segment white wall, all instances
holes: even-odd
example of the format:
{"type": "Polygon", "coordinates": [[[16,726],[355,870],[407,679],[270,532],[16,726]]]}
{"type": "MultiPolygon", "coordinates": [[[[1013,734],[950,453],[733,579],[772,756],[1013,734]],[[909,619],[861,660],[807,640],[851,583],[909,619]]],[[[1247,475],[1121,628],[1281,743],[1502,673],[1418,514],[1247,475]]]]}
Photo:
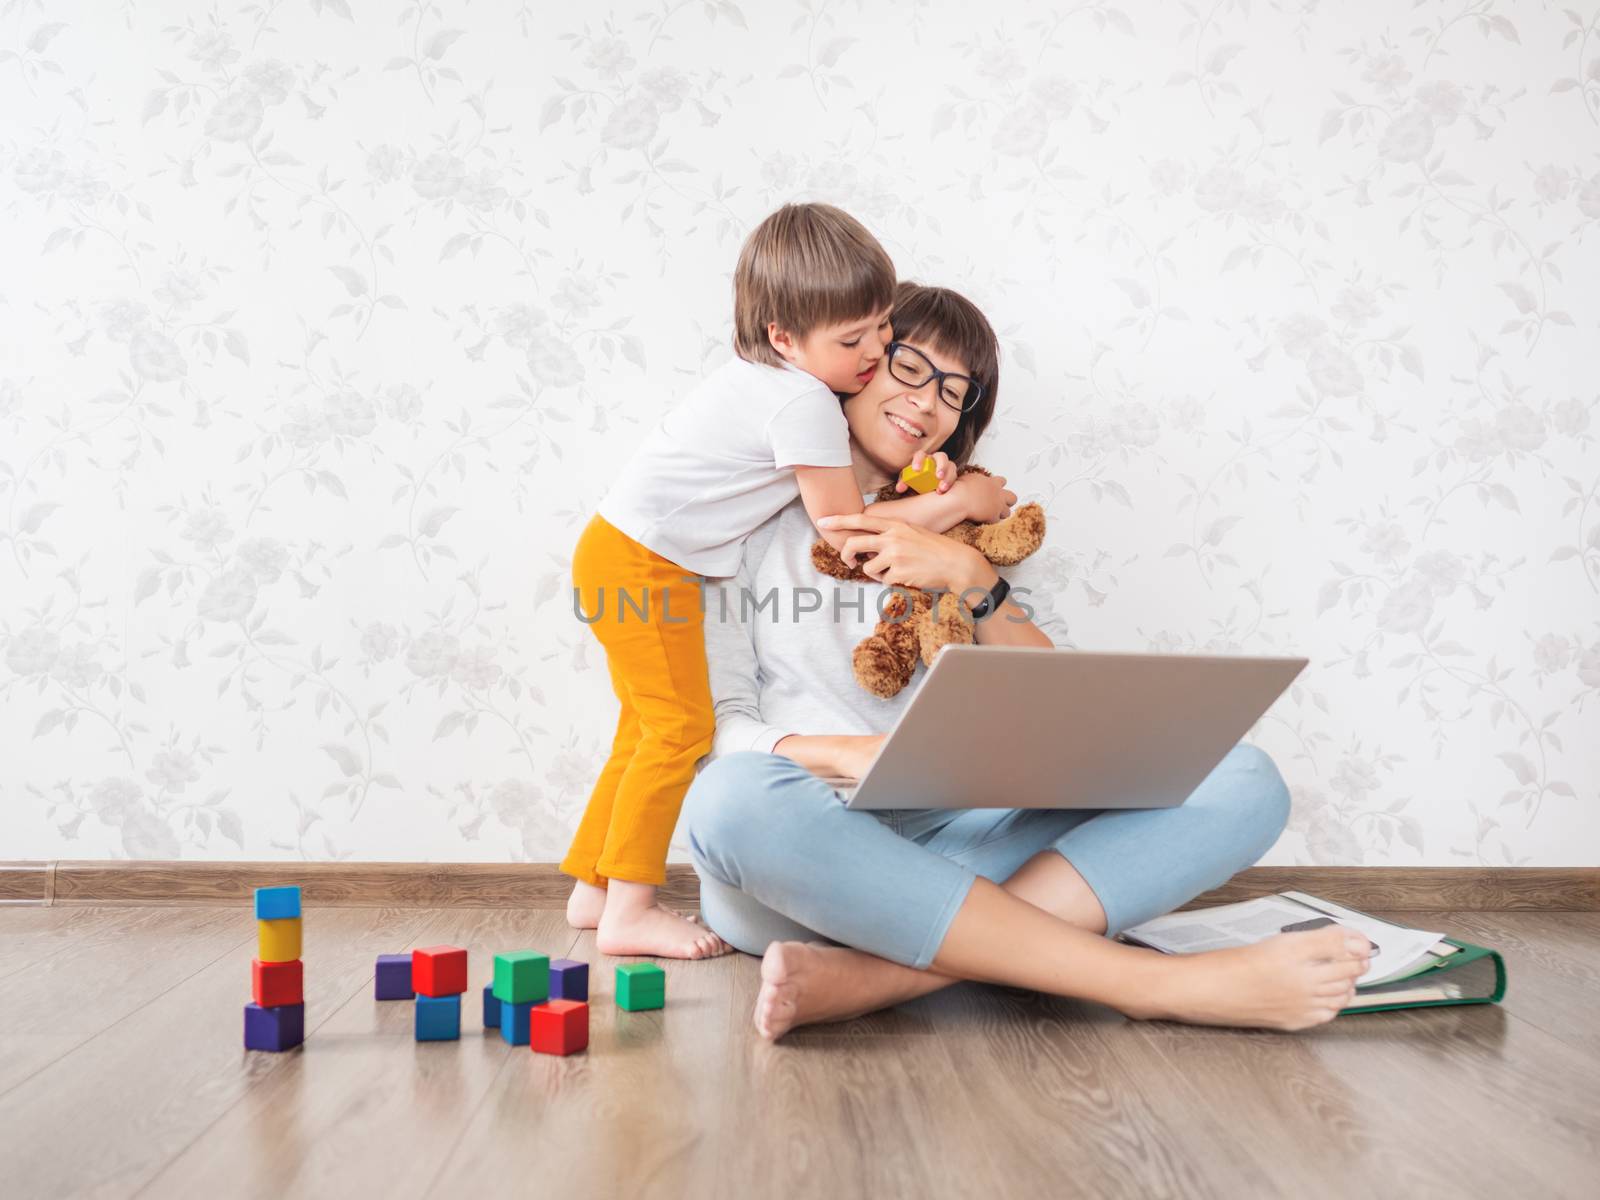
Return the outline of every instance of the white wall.
{"type": "Polygon", "coordinates": [[[1600,19],[1533,4],[1216,4],[1198,24],[1170,4],[746,3],[587,5],[425,3],[420,10],[353,0],[244,4],[13,5],[0,36],[0,327],[0,857],[559,859],[607,744],[614,711],[600,656],[570,612],[566,567],[578,528],[656,414],[727,352],[729,272],[745,231],[783,200],[824,197],[867,220],[908,277],[963,288],[990,313],[1006,344],[1002,413],[979,458],[1046,503],[1053,525],[1044,565],[1080,647],[1306,653],[1314,665],[1255,732],[1294,786],[1296,818],[1267,863],[1600,864],[1600,342],[1600,19]]]}

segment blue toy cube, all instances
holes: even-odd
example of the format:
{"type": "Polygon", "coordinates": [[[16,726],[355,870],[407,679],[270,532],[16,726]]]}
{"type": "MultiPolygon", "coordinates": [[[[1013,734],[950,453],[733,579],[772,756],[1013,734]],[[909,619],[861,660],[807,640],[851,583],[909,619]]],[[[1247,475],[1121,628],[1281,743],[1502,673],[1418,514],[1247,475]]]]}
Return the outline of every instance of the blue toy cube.
{"type": "Polygon", "coordinates": [[[460,994],[435,997],[418,993],[415,1004],[415,1037],[416,1041],[458,1040],[460,1033],[460,994]]]}
{"type": "Polygon", "coordinates": [[[503,1038],[510,1046],[528,1045],[530,1030],[530,1015],[534,1004],[530,1002],[516,1004],[500,1001],[499,1027],[503,1038]]]}
{"type": "Polygon", "coordinates": [[[412,957],[410,953],[378,956],[375,967],[375,999],[380,1000],[410,1000],[415,994],[412,985],[412,957]]]}
{"type": "Polygon", "coordinates": [[[278,886],[254,889],[255,920],[275,920],[301,917],[301,894],[299,886],[278,886]]]}
{"type": "Polygon", "coordinates": [[[577,1001],[588,1001],[588,963],[563,958],[552,961],[550,965],[550,999],[563,999],[577,1001]]]}
{"type": "Polygon", "coordinates": [[[279,1052],[291,1049],[304,1041],[304,1003],[266,1007],[251,1003],[244,1007],[244,1044],[246,1049],[279,1052]]]}
{"type": "Polygon", "coordinates": [[[501,1028],[501,1015],[500,1002],[493,994],[492,984],[484,986],[483,993],[483,1025],[485,1029],[501,1028]]]}

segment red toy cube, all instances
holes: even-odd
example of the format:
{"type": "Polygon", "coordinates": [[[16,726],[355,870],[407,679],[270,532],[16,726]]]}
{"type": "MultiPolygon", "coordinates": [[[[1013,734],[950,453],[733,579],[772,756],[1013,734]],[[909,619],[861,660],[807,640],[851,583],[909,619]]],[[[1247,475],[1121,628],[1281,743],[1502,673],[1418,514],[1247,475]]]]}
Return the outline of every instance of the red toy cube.
{"type": "Polygon", "coordinates": [[[464,993],[467,988],[468,955],[465,949],[442,945],[414,950],[412,958],[412,985],[415,992],[432,997],[442,997],[464,993]]]}
{"type": "Polygon", "coordinates": [[[589,1037],[589,1022],[588,1005],[580,1001],[557,999],[533,1006],[530,1013],[530,1047],[534,1052],[564,1056],[587,1048],[589,1037]]]}
{"type": "Polygon", "coordinates": [[[255,1004],[263,1008],[303,1003],[303,962],[297,959],[281,962],[263,962],[258,959],[252,959],[252,991],[255,1004]]]}

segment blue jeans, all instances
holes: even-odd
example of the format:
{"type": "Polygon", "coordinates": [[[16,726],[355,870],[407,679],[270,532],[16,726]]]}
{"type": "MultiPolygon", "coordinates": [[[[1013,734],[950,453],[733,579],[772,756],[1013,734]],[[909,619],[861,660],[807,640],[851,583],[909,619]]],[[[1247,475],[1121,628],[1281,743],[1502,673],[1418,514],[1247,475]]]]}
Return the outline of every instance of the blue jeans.
{"type": "Polygon", "coordinates": [[[785,756],[741,751],[714,760],[699,773],[686,797],[683,815],[701,888],[701,913],[712,930],[741,951],[760,955],[773,940],[828,940],[923,970],[931,966],[952,921],[978,876],[1001,884],[1037,853],[1053,848],[1067,859],[1097,896],[1107,916],[1107,936],[1173,910],[1258,860],[1279,837],[1288,819],[1289,792],[1269,755],[1243,742],[1230,751],[1183,804],[1173,808],[1100,810],[914,809],[859,811],[847,809],[831,786],[785,756]]]}

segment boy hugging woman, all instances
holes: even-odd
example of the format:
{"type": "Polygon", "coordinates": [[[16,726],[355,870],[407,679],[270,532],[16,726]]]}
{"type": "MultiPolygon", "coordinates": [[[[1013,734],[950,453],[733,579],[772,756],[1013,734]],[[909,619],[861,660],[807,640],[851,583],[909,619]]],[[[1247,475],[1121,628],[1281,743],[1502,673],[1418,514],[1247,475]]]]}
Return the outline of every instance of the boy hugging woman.
{"type": "MultiPolygon", "coordinates": [[[[699,958],[725,953],[730,947],[696,920],[657,905],[669,843],[697,763],[712,747],[714,725],[697,578],[735,575],[747,536],[798,496],[814,525],[830,516],[862,513],[841,399],[859,392],[881,367],[910,383],[929,370],[894,342],[891,321],[897,287],[894,266],[882,246],[860,223],[836,207],[811,203],[785,206],[762,221],[742,247],[734,278],[734,358],[707,375],[645,438],[580,535],[571,560],[575,598],[602,647],[621,710],[613,742],[561,869],[576,880],[566,910],[572,926],[597,929],[597,949],[604,954],[699,958]],[[623,620],[618,596],[648,596],[645,619],[623,620]],[[604,592],[614,593],[610,616],[604,615],[604,592]]],[[[936,452],[937,489],[875,504],[874,512],[941,532],[993,504],[982,475],[959,479],[948,456],[936,452]]],[[[977,381],[933,372],[920,382],[960,392],[977,381]]],[[[817,531],[838,549],[849,535],[823,525],[817,531]]],[[[910,466],[920,468],[928,455],[918,449],[910,466]]]]}

